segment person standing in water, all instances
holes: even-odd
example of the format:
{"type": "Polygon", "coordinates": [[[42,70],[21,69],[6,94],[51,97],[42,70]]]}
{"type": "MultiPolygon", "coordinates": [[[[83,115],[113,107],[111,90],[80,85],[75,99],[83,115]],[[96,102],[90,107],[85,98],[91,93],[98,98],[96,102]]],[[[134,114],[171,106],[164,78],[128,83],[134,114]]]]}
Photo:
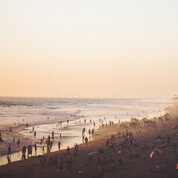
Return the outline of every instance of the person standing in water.
{"type": "Polygon", "coordinates": [[[63,145],[62,144],[59,140],[58,145],[59,150],[61,149],[59,148],[63,145]]]}
{"type": "Polygon", "coordinates": [[[8,149],[8,155],[11,155],[11,146],[9,146],[8,149]]]}

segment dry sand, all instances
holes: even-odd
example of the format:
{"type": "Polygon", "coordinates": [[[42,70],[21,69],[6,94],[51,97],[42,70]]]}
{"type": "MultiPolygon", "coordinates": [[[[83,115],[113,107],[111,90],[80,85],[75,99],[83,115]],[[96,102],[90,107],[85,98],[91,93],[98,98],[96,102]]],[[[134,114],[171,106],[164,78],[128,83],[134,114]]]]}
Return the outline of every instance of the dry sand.
{"type": "Polygon", "coordinates": [[[169,109],[171,115],[171,119],[163,123],[157,118],[151,119],[156,122],[156,126],[143,127],[145,126],[141,120],[140,123],[141,128],[127,128],[129,133],[130,131],[136,140],[136,146],[131,146],[129,141],[121,150],[120,145],[123,139],[122,138],[124,132],[126,135],[126,128],[122,128],[120,123],[101,127],[92,137],[95,139],[87,144],[81,144],[79,147],[79,151],[74,158],[74,148],[71,149],[70,153],[68,153],[64,150],[46,154],[42,156],[34,157],[30,158],[27,160],[9,163],[8,165],[2,166],[0,168],[0,177],[7,178],[29,177],[37,178],[56,177],[67,178],[71,177],[82,178],[94,178],[101,177],[100,165],[102,165],[103,175],[104,178],[135,177],[141,178],[142,177],[153,177],[157,178],[170,177],[177,177],[178,171],[176,168],[178,161],[178,141],[176,137],[178,133],[178,107],[176,106],[169,109]],[[163,144],[167,141],[167,135],[169,135],[171,140],[162,154],[153,159],[149,157],[153,149],[157,146],[163,144]],[[55,165],[54,158],[57,154],[57,160],[63,157],[64,171],[59,171],[59,164],[55,165]],[[73,162],[72,168],[70,172],[67,171],[67,157],[69,160],[72,156],[73,162]],[[45,169],[40,171],[40,160],[45,158],[45,169]],[[111,148],[111,135],[116,136],[112,143],[118,143],[111,148]],[[110,145],[106,147],[106,141],[109,137],[110,141],[110,145]],[[89,153],[92,153],[92,161],[88,161],[89,153]],[[114,170],[112,170],[111,163],[114,159],[114,170]],[[97,153],[101,147],[104,153],[97,153]],[[147,144],[146,148],[144,144],[145,140],[147,144]],[[127,158],[130,154],[133,158],[127,158]],[[159,135],[161,139],[157,139],[159,135]],[[97,161],[99,157],[101,161],[97,161]],[[121,158],[124,164],[120,161],[121,158]],[[50,156],[52,160],[50,163],[50,156]]]}

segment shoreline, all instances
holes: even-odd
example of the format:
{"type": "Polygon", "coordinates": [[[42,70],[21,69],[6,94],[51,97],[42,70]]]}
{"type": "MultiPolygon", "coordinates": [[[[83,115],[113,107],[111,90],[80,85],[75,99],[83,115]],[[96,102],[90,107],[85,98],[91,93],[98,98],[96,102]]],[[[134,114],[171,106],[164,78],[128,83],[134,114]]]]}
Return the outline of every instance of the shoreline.
{"type": "MultiPolygon", "coordinates": [[[[14,162],[4,166],[1,166],[0,169],[2,172],[0,175],[12,175],[6,170],[11,169],[17,173],[17,177],[21,177],[25,173],[31,177],[47,177],[52,174],[55,177],[60,174],[63,177],[76,177],[74,176],[83,177],[88,176],[95,177],[99,175],[100,173],[98,168],[99,166],[97,162],[98,157],[101,157],[101,159],[107,159],[106,163],[103,163],[104,171],[103,171],[105,175],[127,175],[128,169],[133,171],[138,174],[134,177],[139,177],[138,175],[143,174],[142,170],[139,174],[140,167],[149,174],[149,176],[154,173],[155,174],[162,175],[162,173],[156,169],[156,162],[150,160],[149,155],[153,149],[156,146],[157,138],[156,132],[158,134],[164,135],[161,140],[160,145],[165,141],[166,134],[170,134],[172,140],[177,144],[174,139],[172,135],[172,132],[178,133],[177,126],[177,122],[178,112],[172,113],[174,111],[170,111],[171,113],[171,121],[166,121],[164,125],[162,125],[158,118],[151,119],[157,122],[157,128],[151,127],[141,128],[139,134],[139,129],[129,128],[128,129],[136,138],[138,142],[138,147],[129,147],[122,151],[119,144],[122,143],[122,133],[125,133],[126,128],[120,128],[118,123],[116,124],[100,127],[97,132],[93,135],[93,140],[88,143],[87,146],[84,144],[79,145],[79,152],[75,158],[74,156],[73,147],[71,150],[72,153],[68,154],[67,155],[66,150],[62,150],[54,152],[44,154],[43,156],[30,158],[24,161],[14,162]],[[53,163],[50,163],[50,158],[51,156],[53,161],[56,154],[58,158],[63,157],[65,161],[67,157],[72,157],[77,164],[73,167],[71,173],[67,173],[67,171],[59,171],[58,165],[53,165],[53,163]],[[113,148],[106,147],[106,140],[112,136],[110,135],[115,135],[118,145],[112,149],[113,148]],[[40,172],[39,162],[41,158],[46,158],[46,163],[45,174],[40,172]],[[17,165],[30,165],[32,164],[35,170],[31,172],[28,168],[24,170],[19,170],[17,165]],[[93,153],[93,166],[89,160],[88,162],[88,153],[93,153]],[[115,171],[112,171],[110,165],[113,158],[115,162],[115,171]],[[130,151],[134,156],[138,156],[138,158],[128,159],[127,156],[130,151]],[[148,145],[148,149],[142,150],[145,139],[148,145]],[[104,154],[97,154],[99,148],[103,148],[105,152],[104,154]],[[131,170],[130,164],[137,167],[139,169],[131,170]],[[118,161],[120,157],[125,164],[121,165],[118,161]],[[90,175],[92,171],[96,171],[94,175],[90,175]],[[141,165],[146,161],[147,164],[145,166],[141,165]],[[118,130],[121,133],[118,136],[118,130]],[[81,162],[85,164],[80,166],[81,162]],[[174,129],[170,128],[175,125],[174,129]],[[18,168],[18,171],[13,170],[18,168]],[[47,169],[48,166],[51,169],[47,169]],[[146,152],[148,155],[145,156],[146,152]],[[85,160],[84,162],[81,160],[85,160]],[[79,172],[81,168],[81,172],[79,172]]],[[[164,154],[160,155],[159,159],[160,168],[166,175],[171,172],[175,175],[176,171],[176,165],[174,165],[174,169],[172,168],[166,173],[163,169],[163,164],[168,158],[168,162],[176,162],[177,152],[175,158],[171,157],[171,161],[170,158],[165,156],[165,161],[162,161],[164,154]]],[[[168,150],[172,154],[172,147],[170,147],[165,150],[165,154],[169,154],[168,150]]],[[[176,146],[176,150],[178,153],[178,149],[176,146]]],[[[178,111],[177,106],[176,109],[178,111]]]]}
{"type": "MultiPolygon", "coordinates": [[[[69,103],[70,104],[75,104],[77,100],[72,100],[68,103],[68,102],[62,100],[56,99],[57,102],[62,104],[65,103],[64,106],[65,110],[60,110],[59,104],[56,105],[53,101],[46,99],[39,100],[33,99],[35,100],[29,100],[25,99],[24,101],[22,99],[12,100],[10,97],[6,102],[5,98],[1,101],[3,106],[9,106],[9,107],[2,107],[2,112],[0,116],[1,122],[0,130],[2,133],[2,140],[4,132],[8,134],[4,136],[9,138],[4,139],[6,142],[7,146],[3,147],[1,142],[0,152],[2,155],[7,154],[7,149],[9,145],[12,145],[13,136],[11,134],[15,133],[15,137],[16,141],[22,138],[30,138],[29,143],[25,143],[28,145],[34,142],[33,136],[27,134],[23,135],[16,133],[14,126],[20,125],[28,123],[32,127],[41,124],[56,123],[59,121],[66,121],[68,118],[70,121],[75,120],[79,120],[83,116],[82,114],[87,115],[87,121],[90,119],[90,111],[88,114],[86,113],[87,109],[85,107],[84,110],[86,112],[81,112],[80,103],[76,107],[72,107],[72,110],[67,107],[69,103]],[[9,113],[10,106],[12,106],[13,114],[9,113]],[[12,132],[10,135],[8,131],[11,126],[12,132]],[[45,119],[49,116],[50,120],[45,119]],[[48,102],[45,105],[44,102],[48,102]],[[35,106],[33,107],[27,107],[29,106],[35,106]],[[39,111],[38,108],[42,108],[39,111]]],[[[122,101],[118,100],[117,104],[121,104],[121,108],[120,110],[124,117],[120,117],[120,114],[115,122],[118,122],[118,118],[126,120],[130,120],[131,115],[137,116],[137,114],[144,115],[146,113],[141,113],[141,106],[139,112],[133,112],[132,101],[128,108],[122,113],[122,101]],[[128,116],[128,112],[130,112],[129,114],[128,116]]],[[[112,105],[114,106],[112,111],[114,113],[110,115],[110,110],[107,112],[100,112],[97,116],[91,114],[92,119],[99,119],[99,117],[105,117],[103,116],[109,117],[113,120],[116,113],[115,110],[117,107],[116,103],[111,101],[112,105]]],[[[100,109],[100,99],[93,102],[84,101],[85,106],[88,104],[91,111],[96,104],[98,105],[98,109],[100,109]]],[[[13,153],[17,150],[21,150],[21,148],[15,148],[15,146],[12,150],[13,153]]],[[[151,113],[150,107],[148,107],[149,113],[151,113]]],[[[137,104],[140,102],[143,100],[139,100],[137,104]]],[[[105,108],[105,104],[101,107],[105,108]]],[[[152,103],[156,102],[153,99],[152,103]]],[[[162,99],[161,102],[160,103],[163,103],[162,99]]],[[[19,132],[22,133],[24,132],[19,132]]],[[[22,145],[23,147],[23,142],[22,145]]]]}
{"type": "Polygon", "coordinates": [[[58,118],[52,119],[50,118],[49,120],[45,119],[42,120],[34,123],[35,122],[33,122],[29,124],[23,121],[19,122],[20,123],[5,125],[1,126],[1,131],[0,129],[1,135],[1,136],[4,141],[0,143],[2,148],[1,148],[0,152],[1,152],[0,156],[8,155],[7,154],[7,149],[9,145],[14,148],[11,151],[11,153],[16,153],[20,151],[21,151],[23,145],[34,145],[37,143],[39,143],[39,140],[33,138],[35,137],[31,136],[30,137],[21,133],[23,131],[27,128],[28,128],[35,127],[39,125],[50,124],[56,124],[60,119],[64,117],[66,119],[62,122],[66,122],[67,119],[71,119],[71,121],[74,121],[80,118],[82,116],[78,115],[69,113],[64,113],[58,118]],[[17,147],[17,139],[20,139],[21,141],[21,142],[20,146],[17,147]],[[13,142],[13,137],[15,137],[15,142],[13,142]],[[10,133],[10,127],[12,131],[10,133]],[[27,126],[26,124],[28,124],[28,127],[27,126]],[[72,117],[70,116],[72,115],[72,117]],[[72,119],[70,118],[74,118],[72,119]],[[3,144],[3,148],[2,146],[3,144]]]}
{"type": "MultiPolygon", "coordinates": [[[[30,126],[27,127],[25,123],[18,123],[18,125],[15,124],[15,126],[13,125],[9,125],[4,128],[6,130],[1,130],[1,131],[5,136],[5,140],[10,140],[9,136],[10,137],[11,135],[11,140],[14,136],[16,138],[20,138],[23,144],[20,145],[22,146],[17,147],[16,144],[16,140],[15,143],[11,142],[1,142],[3,145],[3,143],[6,144],[4,149],[2,151],[1,149],[1,154],[0,156],[7,156],[7,149],[9,145],[13,148],[11,152],[13,154],[21,151],[23,145],[30,145],[34,146],[35,144],[39,144],[40,140],[38,139],[34,139],[34,137],[32,136],[25,135],[22,133],[25,129],[31,127],[29,128],[41,126],[47,124],[57,124],[58,119],[53,119],[51,120],[46,120],[40,121],[36,123],[31,123],[30,126]],[[12,132],[10,132],[9,133],[8,128],[12,128],[12,132]]],[[[75,125],[76,121],[78,123],[80,119],[85,118],[83,115],[78,115],[75,113],[70,114],[66,113],[63,113],[62,117],[66,116],[65,120],[68,120],[70,117],[70,122],[74,122],[75,125]],[[74,117],[72,120],[71,117],[74,117]]],[[[130,121],[130,118],[128,117],[129,118],[121,119],[122,122],[126,122],[126,123],[130,121]]],[[[81,127],[82,123],[85,128],[86,124],[87,123],[83,123],[83,120],[80,124],[81,127]]],[[[154,114],[152,113],[150,113],[149,116],[149,117],[154,114]]],[[[142,117],[140,116],[138,118],[140,121],[142,117]]],[[[96,129],[98,130],[100,126],[99,125],[96,129]]],[[[64,124],[65,122],[68,123],[66,121],[62,121],[64,124]]],[[[165,110],[160,112],[164,112],[165,114],[165,110]]],[[[98,122],[98,125],[102,123],[98,122]]],[[[44,154],[46,153],[42,153],[42,155],[44,154]]],[[[115,122],[114,124],[116,124],[115,122]]],[[[64,147],[63,149],[65,149],[64,147]]]]}
{"type": "MultiPolygon", "coordinates": [[[[18,123],[21,124],[14,127],[11,127],[13,131],[15,130],[15,132],[13,132],[9,133],[11,134],[9,135],[14,134],[15,137],[19,136],[20,139],[23,140],[21,146],[17,147],[16,145],[16,141],[15,143],[6,144],[6,148],[4,150],[6,151],[1,151],[1,156],[7,156],[7,149],[9,145],[13,148],[11,152],[13,155],[15,152],[16,156],[18,152],[18,156],[21,152],[22,146],[24,145],[29,146],[27,145],[32,145],[33,148],[35,144],[38,144],[39,147],[43,147],[40,145],[39,144],[40,140],[38,139],[34,139],[34,137],[32,136],[25,135],[19,132],[25,131],[26,125],[27,124],[21,123],[22,124],[18,123]]],[[[70,122],[78,123],[80,119],[85,118],[83,115],[78,115],[75,113],[63,113],[63,114],[61,117],[67,116],[68,117],[64,119],[66,120],[70,118],[70,122]],[[72,120],[71,117],[74,117],[72,120]]],[[[51,120],[45,120],[36,123],[29,126],[30,128],[33,126],[39,126],[47,124],[57,124],[57,120],[59,119],[53,119],[51,120]]],[[[128,121],[129,123],[130,119],[129,117],[122,120],[121,118],[122,123],[123,122],[127,123],[128,121]]],[[[41,151],[36,155],[44,155],[47,153],[45,153],[41,151]]],[[[98,127],[94,130],[98,130],[100,128],[99,124],[101,125],[100,121],[99,123],[98,121],[98,127]]],[[[83,123],[83,119],[82,122],[80,124],[81,127],[82,123],[85,128],[86,124],[87,123],[83,123]]],[[[19,161],[19,158],[15,158],[14,157],[15,161],[19,161]]],[[[150,113],[149,116],[149,117],[154,114],[152,113],[150,113]]],[[[140,116],[138,118],[140,121],[142,117],[140,116]]],[[[8,130],[8,129],[6,129],[5,131],[7,134],[8,130]]],[[[55,149],[56,150],[51,152],[55,152],[59,149],[55,149]]],[[[162,110],[161,112],[165,113],[165,109],[164,111],[162,110]]],[[[62,150],[66,149],[67,147],[66,145],[66,148],[62,148],[62,150]]],[[[114,118],[117,120],[119,119],[114,118]]],[[[83,143],[81,142],[80,142],[81,144],[83,143]]],[[[64,123],[66,122],[65,120],[64,123]]],[[[116,124],[118,123],[113,123],[116,124]]],[[[71,146],[70,144],[69,146],[71,146]]]]}

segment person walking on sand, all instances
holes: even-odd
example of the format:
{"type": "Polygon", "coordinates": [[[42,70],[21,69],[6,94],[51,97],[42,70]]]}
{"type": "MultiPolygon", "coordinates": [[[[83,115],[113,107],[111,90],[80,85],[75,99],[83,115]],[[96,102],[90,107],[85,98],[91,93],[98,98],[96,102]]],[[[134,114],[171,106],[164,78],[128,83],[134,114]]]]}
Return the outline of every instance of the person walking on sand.
{"type": "Polygon", "coordinates": [[[70,151],[69,145],[67,148],[67,153],[71,152],[70,151]]]}
{"type": "Polygon", "coordinates": [[[74,156],[75,158],[78,152],[79,145],[77,145],[77,142],[74,148],[74,156]]]}
{"type": "Polygon", "coordinates": [[[70,162],[68,158],[67,157],[66,163],[67,161],[67,166],[66,166],[68,174],[70,171],[70,162]]]}
{"type": "Polygon", "coordinates": [[[62,146],[62,144],[59,140],[58,144],[58,148],[60,151],[60,147],[62,146]]]}
{"type": "Polygon", "coordinates": [[[34,147],[35,149],[35,154],[36,156],[37,147],[36,143],[34,147]]]}
{"type": "Polygon", "coordinates": [[[27,147],[28,151],[28,158],[30,154],[32,157],[32,146],[30,145],[27,147]]]}
{"type": "Polygon", "coordinates": [[[87,145],[88,142],[88,138],[86,136],[85,138],[85,144],[87,145]]]}
{"type": "Polygon", "coordinates": [[[69,171],[71,172],[72,167],[73,163],[73,160],[71,156],[70,161],[69,171]]]}
{"type": "Polygon", "coordinates": [[[44,160],[40,159],[40,173],[42,173],[43,167],[43,161],[44,160]]]}
{"type": "Polygon", "coordinates": [[[25,161],[26,155],[26,146],[23,146],[22,151],[22,161],[24,159],[25,161]]]}
{"type": "Polygon", "coordinates": [[[59,167],[60,171],[63,171],[63,158],[60,159],[59,167]]]}
{"type": "Polygon", "coordinates": [[[103,168],[102,164],[100,164],[99,169],[100,174],[100,178],[103,178],[104,173],[103,172],[103,168]]]}
{"type": "Polygon", "coordinates": [[[107,139],[106,144],[106,146],[109,146],[109,139],[107,139]]]}
{"type": "Polygon", "coordinates": [[[167,142],[169,145],[170,141],[170,137],[171,136],[167,135],[167,142]]]}
{"type": "Polygon", "coordinates": [[[78,152],[79,145],[76,143],[74,150],[77,152],[78,152]]]}
{"type": "Polygon", "coordinates": [[[112,159],[111,164],[112,172],[114,169],[114,159],[113,161],[112,159]]]}

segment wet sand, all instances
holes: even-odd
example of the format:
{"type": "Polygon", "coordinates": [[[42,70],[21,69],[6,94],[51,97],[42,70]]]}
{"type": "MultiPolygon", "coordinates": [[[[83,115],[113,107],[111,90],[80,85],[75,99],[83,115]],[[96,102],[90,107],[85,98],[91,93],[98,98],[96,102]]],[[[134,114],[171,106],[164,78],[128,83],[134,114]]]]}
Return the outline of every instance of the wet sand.
{"type": "MultiPolygon", "coordinates": [[[[93,124],[87,123],[78,123],[78,121],[73,122],[72,120],[69,125],[65,122],[61,124],[56,123],[50,124],[46,124],[36,125],[33,127],[27,127],[22,126],[18,127],[12,129],[12,132],[7,131],[3,132],[3,136],[4,142],[1,142],[1,151],[2,155],[0,157],[0,166],[4,165],[8,163],[7,159],[8,149],[9,144],[11,147],[11,162],[17,161],[21,160],[22,155],[21,150],[24,145],[29,146],[27,145],[32,145],[32,156],[35,156],[42,155],[48,152],[48,151],[53,152],[59,150],[58,145],[58,141],[62,142],[61,150],[65,149],[69,146],[72,147],[77,143],[83,143],[82,138],[81,130],[85,127],[87,131],[89,129],[94,128],[93,124]],[[52,139],[53,147],[49,150],[47,150],[47,149],[45,141],[49,135],[51,135],[52,131],[54,131],[54,135],[55,139],[54,140],[52,139]],[[15,142],[8,140],[8,138],[12,139],[15,135],[16,138],[20,138],[20,144],[18,147],[16,141],[15,142]],[[34,131],[32,131],[32,128],[33,128],[37,131],[37,135],[34,139],[34,131]],[[42,144],[41,145],[40,141],[43,137],[43,135],[45,139],[44,139],[42,144]],[[34,150],[35,150],[34,146],[36,143],[37,149],[36,153],[34,150]],[[43,148],[44,145],[44,150],[43,148]]],[[[84,134],[89,138],[89,142],[92,138],[90,137],[92,136],[87,133],[84,134]]],[[[26,157],[27,159],[27,155],[26,153],[26,157]]],[[[98,127],[97,125],[96,128],[98,127]]]]}
{"type": "Polygon", "coordinates": [[[115,177],[113,178],[122,177],[176,177],[178,172],[176,165],[178,162],[178,142],[176,136],[178,133],[178,106],[171,108],[170,112],[171,114],[171,119],[163,123],[157,118],[151,119],[156,122],[156,126],[144,126],[143,121],[140,121],[140,128],[129,128],[129,121],[127,124],[128,128],[121,127],[121,123],[100,127],[100,129],[92,135],[93,140],[87,144],[82,144],[79,146],[79,150],[76,156],[74,156],[74,148],[71,149],[70,153],[67,153],[66,150],[62,150],[46,154],[42,156],[32,157],[27,160],[9,163],[8,165],[2,166],[0,168],[0,176],[3,177],[62,177],[66,178],[69,177],[89,178],[102,177],[100,169],[102,165],[103,177],[115,177]],[[169,135],[171,140],[162,154],[153,159],[149,157],[153,149],[158,145],[164,144],[167,140],[167,135],[169,135]],[[136,140],[135,146],[131,145],[129,142],[121,147],[123,140],[123,133],[126,134],[126,129],[131,132],[136,140]],[[69,160],[72,156],[73,162],[71,171],[67,171],[67,157],[69,160]],[[57,157],[57,161],[59,162],[60,158],[63,158],[63,166],[64,168],[61,172],[59,164],[61,163],[55,163],[55,154],[57,157]],[[40,170],[40,159],[45,160],[45,168],[40,170]],[[112,159],[114,162],[114,168],[112,171],[112,165],[111,167],[112,159]],[[109,146],[106,146],[106,142],[109,137],[109,146]],[[92,157],[92,161],[88,160],[90,154],[92,157]],[[111,136],[114,135],[114,138],[111,144],[111,136]],[[111,145],[115,142],[114,146],[111,145]],[[146,146],[144,145],[146,140],[146,146]]]}

